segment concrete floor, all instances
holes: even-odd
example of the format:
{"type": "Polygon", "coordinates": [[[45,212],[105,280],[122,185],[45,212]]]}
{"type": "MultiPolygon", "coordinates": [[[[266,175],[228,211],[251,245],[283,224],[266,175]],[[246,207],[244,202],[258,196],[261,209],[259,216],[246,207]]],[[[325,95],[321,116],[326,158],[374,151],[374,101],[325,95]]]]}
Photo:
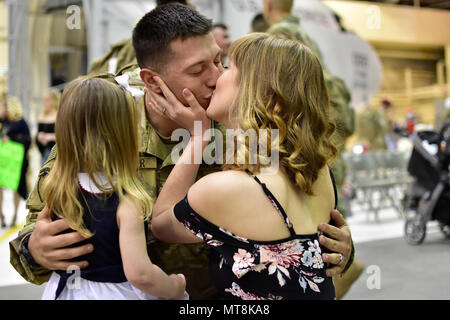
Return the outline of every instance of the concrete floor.
{"type": "Polygon", "coordinates": [[[411,246],[402,238],[373,241],[355,244],[357,255],[357,260],[363,262],[365,266],[365,270],[344,298],[346,300],[450,300],[450,239],[446,239],[440,232],[428,233],[424,242],[418,246],[411,246]],[[379,283],[374,277],[379,273],[379,283]]]}

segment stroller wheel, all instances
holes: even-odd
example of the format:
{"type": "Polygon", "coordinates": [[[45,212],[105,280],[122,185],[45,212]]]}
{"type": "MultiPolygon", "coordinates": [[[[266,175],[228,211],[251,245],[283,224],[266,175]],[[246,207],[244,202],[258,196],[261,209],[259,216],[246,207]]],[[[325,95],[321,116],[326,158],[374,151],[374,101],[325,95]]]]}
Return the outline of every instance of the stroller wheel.
{"type": "Polygon", "coordinates": [[[450,226],[445,224],[441,222],[439,222],[439,228],[444,235],[447,239],[450,239],[450,226]]]}
{"type": "Polygon", "coordinates": [[[411,245],[418,245],[422,243],[425,238],[426,234],[426,223],[416,217],[415,218],[409,219],[406,221],[405,226],[405,235],[407,242],[411,245]]]}

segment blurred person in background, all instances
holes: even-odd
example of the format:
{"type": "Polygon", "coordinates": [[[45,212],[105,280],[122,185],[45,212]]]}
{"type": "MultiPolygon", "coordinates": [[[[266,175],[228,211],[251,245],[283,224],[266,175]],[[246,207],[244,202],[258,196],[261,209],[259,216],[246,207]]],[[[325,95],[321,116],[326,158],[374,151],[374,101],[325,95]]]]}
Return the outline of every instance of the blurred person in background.
{"type": "Polygon", "coordinates": [[[405,130],[408,135],[410,135],[414,132],[416,123],[417,122],[416,115],[411,107],[408,107],[406,117],[405,126],[405,130]]]}
{"type": "MultiPolygon", "coordinates": [[[[28,193],[26,179],[26,175],[28,168],[28,162],[27,155],[31,142],[31,138],[29,128],[22,116],[23,115],[22,106],[17,97],[8,97],[1,100],[0,103],[0,121],[3,135],[2,138],[2,143],[10,140],[22,144],[25,149],[21,172],[20,180],[18,188],[14,193],[14,214],[11,222],[11,226],[16,225],[17,213],[21,198],[25,200],[27,199],[28,193]]],[[[0,188],[0,209],[2,206],[2,191],[0,188]]],[[[3,215],[1,220],[2,227],[6,226],[3,215]]]]}
{"type": "Polygon", "coordinates": [[[251,25],[251,32],[265,32],[268,30],[269,26],[265,20],[264,17],[263,13],[257,13],[252,20],[251,25]]]}
{"type": "MultiPolygon", "coordinates": [[[[88,76],[92,76],[107,72],[114,74],[118,72],[128,65],[137,63],[136,58],[135,51],[132,44],[132,39],[130,38],[115,43],[110,46],[110,51],[101,58],[93,62],[88,72],[88,76]]],[[[191,1],[185,0],[156,0],[156,7],[171,3],[178,3],[190,6],[191,8],[195,8],[191,1]]]]}
{"type": "MultiPolygon", "coordinates": [[[[267,31],[269,34],[276,35],[285,39],[296,40],[310,48],[313,53],[317,56],[323,67],[325,81],[329,92],[330,104],[331,108],[330,113],[336,123],[337,129],[334,139],[339,151],[338,155],[332,165],[331,164],[335,178],[338,192],[338,198],[341,199],[342,187],[344,186],[346,173],[346,165],[342,155],[345,148],[345,141],[354,133],[355,125],[355,116],[353,108],[350,106],[351,96],[350,92],[343,81],[337,77],[332,75],[324,65],[323,58],[318,45],[306,32],[301,25],[299,18],[292,15],[294,0],[263,0],[263,15],[270,27],[267,31]]],[[[353,283],[360,275],[364,268],[362,263],[356,261],[350,265],[349,270],[342,275],[333,278],[336,289],[336,297],[339,299],[343,297],[353,283]]],[[[338,200],[338,210],[345,216],[345,210],[344,201],[338,200]]]]}
{"type": "Polygon", "coordinates": [[[228,29],[228,28],[225,24],[221,23],[217,23],[213,25],[212,33],[215,39],[217,44],[221,49],[222,50],[221,55],[221,61],[223,66],[227,65],[228,52],[232,42],[228,29]]]}
{"type": "Polygon", "coordinates": [[[50,89],[52,90],[47,91],[43,99],[43,105],[40,113],[38,117],[38,132],[36,138],[36,143],[41,154],[42,158],[41,162],[41,166],[46,162],[51,150],[55,144],[55,125],[58,108],[61,94],[59,90],[55,89],[50,89]]]}
{"type": "Polygon", "coordinates": [[[392,102],[388,99],[382,99],[380,107],[383,113],[387,123],[387,131],[384,136],[387,149],[392,151],[397,150],[397,139],[398,137],[396,133],[395,134],[395,129],[397,126],[393,118],[392,114],[393,106],[392,102]]]}
{"type": "Polygon", "coordinates": [[[394,135],[393,131],[394,125],[388,113],[392,107],[392,103],[387,99],[382,99],[378,107],[369,106],[361,110],[357,115],[357,127],[356,132],[360,141],[368,144],[368,150],[374,151],[375,150],[385,150],[389,149],[392,150],[396,149],[396,141],[394,140],[394,135]]]}

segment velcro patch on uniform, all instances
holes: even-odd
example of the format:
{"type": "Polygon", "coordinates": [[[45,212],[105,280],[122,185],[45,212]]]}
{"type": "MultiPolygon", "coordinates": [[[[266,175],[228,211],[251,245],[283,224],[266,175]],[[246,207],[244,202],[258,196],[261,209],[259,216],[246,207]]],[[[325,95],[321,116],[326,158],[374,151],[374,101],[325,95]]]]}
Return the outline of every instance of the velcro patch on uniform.
{"type": "Polygon", "coordinates": [[[143,95],[144,97],[144,93],[143,91],[136,88],[130,86],[129,81],[130,78],[128,74],[124,74],[114,78],[115,80],[119,85],[119,86],[125,90],[126,90],[131,93],[131,94],[135,99],[137,102],[143,95]]]}
{"type": "Polygon", "coordinates": [[[153,169],[157,168],[157,161],[155,157],[140,157],[139,162],[139,168],[142,169],[153,169]]]}

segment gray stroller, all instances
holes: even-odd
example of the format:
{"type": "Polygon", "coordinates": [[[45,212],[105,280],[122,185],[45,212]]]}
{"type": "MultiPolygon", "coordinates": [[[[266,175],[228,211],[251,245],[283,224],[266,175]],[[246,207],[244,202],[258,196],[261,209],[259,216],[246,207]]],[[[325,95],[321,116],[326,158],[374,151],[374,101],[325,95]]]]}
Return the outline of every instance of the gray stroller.
{"type": "Polygon", "coordinates": [[[420,245],[424,240],[426,235],[427,221],[436,220],[442,233],[448,238],[450,238],[450,176],[449,172],[450,158],[450,119],[447,119],[439,132],[433,131],[423,131],[414,133],[411,137],[413,145],[413,150],[408,165],[408,172],[415,178],[415,182],[412,186],[410,194],[405,204],[407,211],[406,220],[404,229],[407,242],[412,245],[420,245]]]}

